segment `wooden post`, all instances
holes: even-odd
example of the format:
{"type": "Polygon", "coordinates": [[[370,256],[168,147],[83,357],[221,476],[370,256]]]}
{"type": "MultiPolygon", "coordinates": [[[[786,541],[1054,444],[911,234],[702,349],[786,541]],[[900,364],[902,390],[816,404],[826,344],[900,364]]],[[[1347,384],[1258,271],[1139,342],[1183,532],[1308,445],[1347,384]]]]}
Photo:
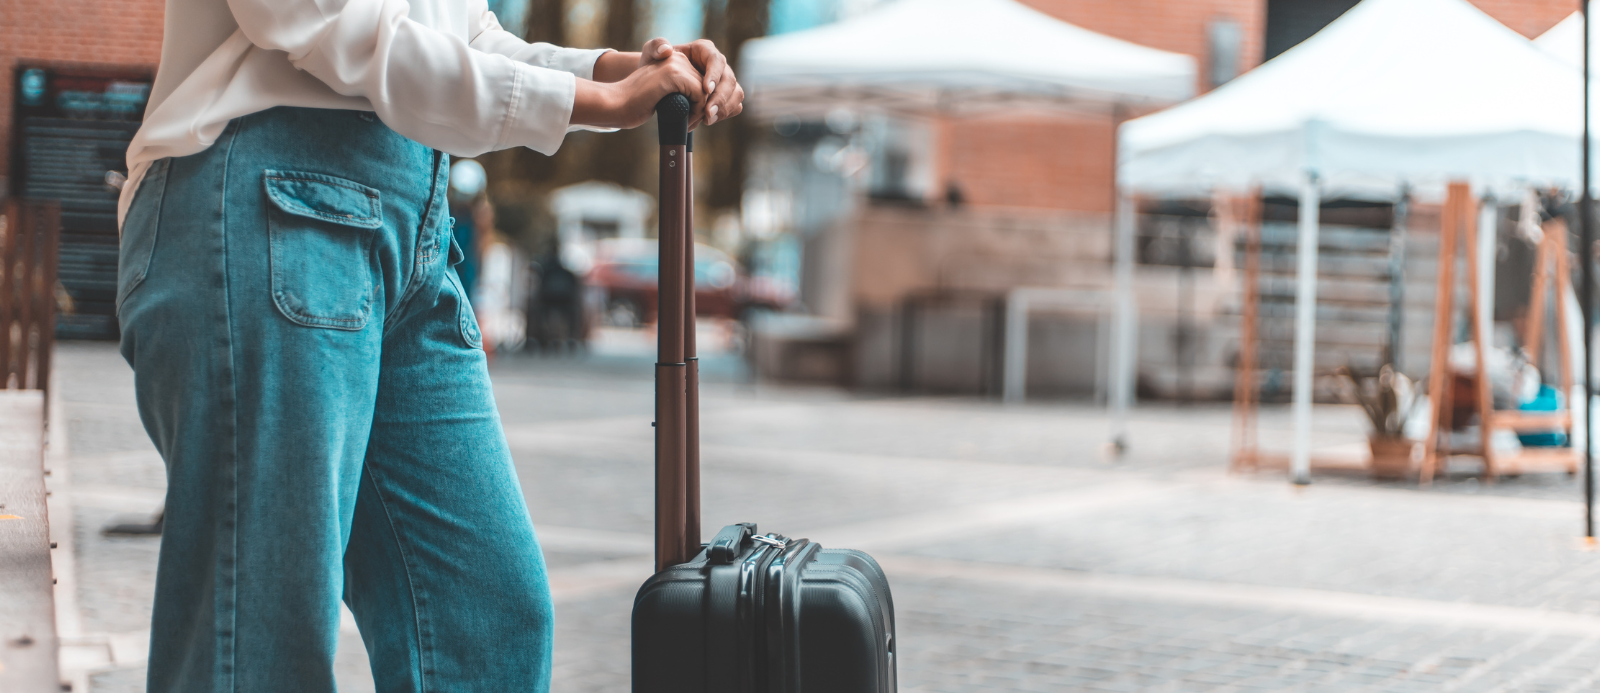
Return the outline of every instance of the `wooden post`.
{"type": "Polygon", "coordinates": [[[36,387],[48,395],[51,385],[51,368],[55,335],[57,270],[61,224],[60,205],[54,201],[34,207],[34,224],[40,235],[41,250],[40,255],[41,271],[38,298],[39,349],[36,360],[37,376],[36,387]]]}
{"type": "Polygon", "coordinates": [[[14,258],[17,277],[14,287],[13,303],[15,314],[17,341],[14,348],[12,366],[16,389],[29,389],[28,377],[32,351],[32,330],[35,308],[33,293],[36,269],[35,256],[35,231],[30,223],[31,212],[25,201],[19,208],[18,222],[16,228],[18,256],[14,258]]]}
{"type": "Polygon", "coordinates": [[[21,227],[17,205],[14,201],[5,205],[0,214],[0,390],[10,389],[12,371],[14,298],[19,289],[16,276],[18,261],[16,255],[17,238],[21,227]]]}
{"type": "MultiPolygon", "coordinates": [[[[1545,291],[1547,290],[1549,277],[1547,269],[1553,247],[1550,228],[1547,222],[1544,236],[1537,244],[1529,307],[1523,330],[1522,343],[1530,361],[1536,365],[1541,365],[1542,357],[1542,339],[1546,306],[1545,291]]],[[[1558,311],[1557,323],[1561,323],[1561,317],[1558,311]]],[[[1557,292],[1561,292],[1561,285],[1557,283],[1557,292]]]]}
{"type": "Polygon", "coordinates": [[[1435,320],[1431,356],[1429,382],[1429,397],[1433,412],[1420,479],[1421,485],[1428,486],[1440,465],[1439,454],[1442,441],[1440,427],[1444,425],[1447,438],[1451,420],[1450,400],[1452,372],[1448,361],[1452,338],[1453,299],[1456,240],[1464,217],[1469,213],[1470,191],[1467,184],[1458,182],[1449,184],[1446,202],[1441,214],[1435,320]]]}
{"type": "MultiPolygon", "coordinates": [[[[1552,259],[1555,265],[1555,293],[1559,367],[1561,371],[1562,396],[1570,398],[1574,382],[1574,370],[1567,323],[1565,319],[1567,303],[1566,292],[1571,285],[1570,266],[1572,259],[1568,253],[1568,230],[1564,219],[1556,217],[1544,233],[1553,245],[1552,259]]],[[[1572,443],[1573,417],[1569,417],[1567,428],[1568,444],[1572,443]]],[[[1568,413],[1575,409],[1569,400],[1568,413]]]]}
{"type": "Polygon", "coordinates": [[[1259,289],[1262,196],[1259,188],[1253,188],[1244,202],[1245,206],[1241,221],[1245,238],[1244,266],[1242,276],[1241,334],[1234,395],[1234,452],[1230,461],[1230,471],[1256,470],[1259,466],[1257,422],[1259,395],[1256,379],[1258,367],[1259,289]]]}

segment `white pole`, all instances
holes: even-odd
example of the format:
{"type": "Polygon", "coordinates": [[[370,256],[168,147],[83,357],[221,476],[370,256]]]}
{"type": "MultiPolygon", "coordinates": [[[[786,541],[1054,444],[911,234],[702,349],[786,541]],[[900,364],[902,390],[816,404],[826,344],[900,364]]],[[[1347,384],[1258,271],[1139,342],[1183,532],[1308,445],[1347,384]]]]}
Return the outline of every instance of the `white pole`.
{"type": "Polygon", "coordinates": [[[1492,347],[1493,329],[1493,315],[1495,288],[1495,261],[1497,253],[1497,226],[1498,212],[1496,202],[1491,195],[1486,194],[1481,202],[1478,239],[1476,258],[1479,281],[1479,293],[1477,303],[1474,307],[1476,319],[1474,339],[1481,340],[1486,351],[1492,347]]]}
{"type": "Polygon", "coordinates": [[[1135,221],[1133,200],[1129,195],[1118,195],[1115,213],[1114,262],[1115,306],[1111,353],[1112,365],[1109,387],[1112,429],[1111,444],[1118,453],[1127,449],[1127,418],[1133,397],[1137,345],[1135,336],[1137,316],[1133,282],[1135,221]]]}
{"type": "Polygon", "coordinates": [[[1294,356],[1293,402],[1294,437],[1291,464],[1291,481],[1298,485],[1310,484],[1310,437],[1312,414],[1313,361],[1315,341],[1316,292],[1320,199],[1316,175],[1309,171],[1302,185],[1299,206],[1299,228],[1297,252],[1297,278],[1294,356]]]}
{"type": "Polygon", "coordinates": [[[1017,288],[1009,292],[1006,299],[1003,360],[1003,401],[1010,403],[1019,403],[1025,400],[1029,300],[1028,293],[1025,289],[1017,288]]]}

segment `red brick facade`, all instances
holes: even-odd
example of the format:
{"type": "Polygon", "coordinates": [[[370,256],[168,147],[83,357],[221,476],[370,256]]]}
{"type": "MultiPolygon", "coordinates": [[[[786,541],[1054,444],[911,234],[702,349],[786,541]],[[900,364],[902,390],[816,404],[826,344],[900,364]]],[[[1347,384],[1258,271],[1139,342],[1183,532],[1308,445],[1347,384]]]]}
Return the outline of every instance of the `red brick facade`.
{"type": "Polygon", "coordinates": [[[12,156],[13,101],[18,67],[80,68],[89,71],[150,78],[159,60],[163,26],[164,0],[118,0],[114,2],[91,0],[0,0],[0,167],[0,174],[10,179],[12,156]]]}

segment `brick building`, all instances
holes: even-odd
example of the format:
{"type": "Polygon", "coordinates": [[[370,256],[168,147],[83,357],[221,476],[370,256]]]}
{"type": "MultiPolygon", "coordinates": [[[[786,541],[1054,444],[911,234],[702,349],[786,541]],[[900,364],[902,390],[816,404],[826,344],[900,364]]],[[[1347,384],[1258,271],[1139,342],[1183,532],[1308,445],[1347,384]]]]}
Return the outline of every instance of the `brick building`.
{"type": "Polygon", "coordinates": [[[60,199],[64,216],[59,281],[71,299],[57,322],[61,337],[109,338],[116,334],[113,310],[117,246],[115,219],[116,191],[103,182],[107,170],[123,170],[127,143],[138,125],[160,55],[163,20],[163,0],[123,0],[112,3],[78,0],[0,0],[0,163],[0,199],[13,195],[60,199]]]}

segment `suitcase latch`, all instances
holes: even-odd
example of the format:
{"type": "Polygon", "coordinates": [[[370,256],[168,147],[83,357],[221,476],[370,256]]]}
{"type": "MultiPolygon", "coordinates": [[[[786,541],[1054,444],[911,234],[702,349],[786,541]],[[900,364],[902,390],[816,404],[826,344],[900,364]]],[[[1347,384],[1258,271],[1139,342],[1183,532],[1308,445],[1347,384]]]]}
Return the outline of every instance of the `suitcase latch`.
{"type": "Polygon", "coordinates": [[[771,534],[754,536],[753,535],[752,539],[763,544],[781,549],[787,545],[788,539],[779,535],[771,534]]]}

